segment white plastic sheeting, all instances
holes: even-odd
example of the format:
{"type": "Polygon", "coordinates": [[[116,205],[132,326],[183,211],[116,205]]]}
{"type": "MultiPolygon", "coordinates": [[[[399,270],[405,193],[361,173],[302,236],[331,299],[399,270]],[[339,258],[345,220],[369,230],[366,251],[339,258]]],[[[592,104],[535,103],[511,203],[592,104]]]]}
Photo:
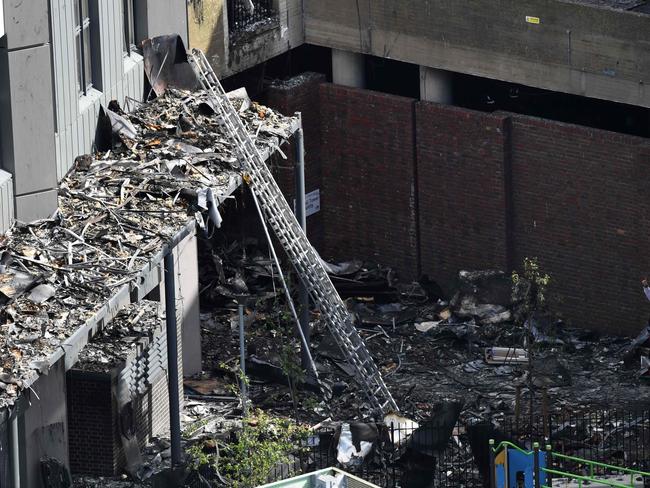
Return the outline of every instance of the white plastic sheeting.
{"type": "Polygon", "coordinates": [[[349,423],[343,423],[341,426],[341,430],[337,452],[337,461],[345,466],[350,465],[361,464],[366,455],[370,454],[373,444],[370,442],[364,441],[360,441],[360,451],[357,450],[352,441],[352,435],[349,423]]]}

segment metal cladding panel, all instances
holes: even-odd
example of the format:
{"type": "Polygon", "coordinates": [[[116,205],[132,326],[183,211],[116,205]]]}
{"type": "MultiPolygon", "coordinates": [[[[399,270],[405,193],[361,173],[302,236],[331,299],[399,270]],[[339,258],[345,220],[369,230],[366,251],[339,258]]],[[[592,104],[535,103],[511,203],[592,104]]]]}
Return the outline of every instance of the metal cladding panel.
{"type": "Polygon", "coordinates": [[[102,79],[102,89],[106,91],[123,82],[124,64],[123,15],[122,8],[123,2],[119,2],[112,0],[99,0],[98,4],[99,8],[99,30],[101,53],[102,79]]]}
{"type": "Polygon", "coordinates": [[[76,85],[76,61],[74,35],[75,21],[73,0],[51,0],[52,16],[52,39],[54,58],[55,95],[57,118],[57,127],[59,133],[65,132],[77,117],[79,109],[79,96],[76,85]]]}
{"type": "Polygon", "coordinates": [[[149,37],[172,34],[177,34],[181,36],[185,45],[188,46],[187,4],[185,0],[146,0],[147,9],[146,26],[146,35],[149,37]]]}
{"type": "Polygon", "coordinates": [[[50,47],[45,45],[8,52],[9,90],[10,95],[13,156],[10,160],[4,161],[5,168],[11,172],[15,180],[16,195],[54,188],[56,184],[54,129],[54,120],[52,104],[52,88],[50,47]]]}
{"type": "Polygon", "coordinates": [[[4,6],[3,2],[0,2],[0,38],[4,36],[5,35],[4,16],[4,6]]]}
{"type": "Polygon", "coordinates": [[[31,222],[39,219],[51,217],[57,206],[57,190],[49,190],[25,195],[16,195],[15,204],[16,219],[22,222],[31,222]]]}
{"type": "Polygon", "coordinates": [[[48,9],[48,0],[4,0],[4,16],[5,20],[4,27],[7,36],[6,41],[6,47],[9,49],[15,49],[42,44],[49,42],[48,9]]]}
{"type": "Polygon", "coordinates": [[[0,233],[4,234],[9,229],[13,223],[14,215],[14,204],[13,183],[11,174],[4,171],[0,170],[0,233]]]}

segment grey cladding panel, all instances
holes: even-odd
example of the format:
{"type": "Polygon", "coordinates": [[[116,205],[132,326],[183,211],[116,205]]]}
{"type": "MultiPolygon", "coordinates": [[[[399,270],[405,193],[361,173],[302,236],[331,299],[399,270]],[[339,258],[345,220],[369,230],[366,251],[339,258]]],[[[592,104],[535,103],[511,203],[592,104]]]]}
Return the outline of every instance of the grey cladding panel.
{"type": "Polygon", "coordinates": [[[188,46],[187,4],[185,0],[147,0],[147,31],[148,37],[171,34],[180,34],[186,47],[188,46]]]}
{"type": "Polygon", "coordinates": [[[48,0],[0,0],[4,2],[4,12],[7,48],[12,49],[40,44],[49,42],[48,0]]]}
{"type": "Polygon", "coordinates": [[[57,123],[59,132],[65,131],[78,116],[78,94],[76,86],[76,64],[74,34],[74,24],[75,24],[72,0],[52,0],[52,43],[54,59],[57,123]]]}
{"type": "Polygon", "coordinates": [[[4,162],[6,167],[14,176],[17,195],[56,187],[56,160],[54,138],[54,125],[50,47],[46,45],[22,50],[9,52],[9,86],[11,97],[13,160],[4,162]]]}
{"type": "Polygon", "coordinates": [[[57,190],[51,190],[43,192],[22,196],[16,196],[16,217],[19,221],[26,222],[30,222],[39,219],[47,218],[51,216],[57,207],[57,190]]]}

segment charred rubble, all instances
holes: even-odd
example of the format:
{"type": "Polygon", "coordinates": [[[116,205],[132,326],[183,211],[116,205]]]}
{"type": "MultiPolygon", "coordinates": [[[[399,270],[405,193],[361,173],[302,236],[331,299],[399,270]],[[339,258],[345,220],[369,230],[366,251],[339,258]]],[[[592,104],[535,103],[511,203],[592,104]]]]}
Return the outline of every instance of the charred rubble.
{"type": "MultiPolygon", "coordinates": [[[[241,179],[232,145],[213,116],[214,112],[204,94],[170,89],[166,94],[125,114],[115,104],[112,111],[104,108],[96,139],[108,141],[104,151],[79,157],[59,187],[59,206],[52,218],[27,224],[18,223],[1,239],[0,311],[1,337],[0,408],[12,405],[22,389],[26,388],[49,367],[48,359],[81,327],[106,311],[106,303],[122,291],[130,295],[141,272],[181,230],[190,225],[208,226],[208,206],[217,226],[220,218],[216,206],[240,184],[241,179]]],[[[239,104],[241,116],[262,152],[272,153],[291,135],[295,121],[242,98],[239,104]]]]}
{"type": "MultiPolygon", "coordinates": [[[[29,224],[18,223],[0,242],[2,357],[0,407],[7,407],[49,367],[50,358],[83,327],[96,323],[95,331],[104,328],[94,346],[84,349],[79,358],[87,367],[103,370],[120,362],[133,342],[151,333],[132,325],[139,312],[130,309],[125,330],[112,329],[108,303],[118,295],[138,295],[137,282],[143,271],[182,229],[198,225],[206,234],[200,243],[202,324],[204,374],[185,380],[184,447],[189,452],[207,451],[218,458],[215,465],[185,472],[180,482],[193,487],[226,484],[218,466],[219,446],[227,446],[244,430],[238,384],[237,296],[248,295],[245,313],[250,402],[272,416],[292,420],[312,432],[296,446],[296,452],[277,465],[282,478],[320,465],[323,459],[346,466],[371,466],[385,475],[398,468],[416,478],[402,486],[416,486],[440,471],[452,482],[458,481],[457,461],[478,473],[483,465],[479,451],[487,436],[508,438],[507,423],[532,431],[537,413],[580,414],[598,409],[647,407],[650,387],[641,381],[635,363],[644,356],[648,337],[641,337],[630,346],[627,339],[602,336],[571,327],[554,317],[536,316],[522,326],[517,295],[513,296],[510,277],[499,271],[460,272],[455,292],[449,296],[426,275],[415,282],[403,282],[391,268],[359,261],[327,264],[327,269],[401,409],[400,416],[369,418],[363,395],[356,387],[354,374],[319,319],[319,310],[310,310],[312,348],[321,378],[330,386],[332,398],[324,398],[299,365],[299,343],[295,338],[295,327],[277,280],[278,272],[259,233],[237,240],[218,230],[223,220],[218,208],[242,182],[231,141],[223,133],[208,99],[200,92],[168,89],[166,93],[126,114],[115,103],[102,111],[97,136],[99,152],[79,158],[59,189],[59,209],[52,218],[29,224]],[[480,433],[472,425],[491,425],[492,431],[480,433]],[[435,442],[422,433],[437,431],[435,442]],[[450,449],[461,457],[452,463],[450,449]]],[[[261,151],[271,155],[292,134],[297,121],[250,102],[243,93],[232,94],[241,116],[261,151]]],[[[158,438],[141,450],[142,461],[130,480],[77,477],[74,486],[163,486],[170,481],[169,441],[158,438]]],[[[593,433],[570,425],[562,427],[579,433],[571,449],[586,445],[593,433]]],[[[247,197],[244,191],[225,205],[234,211],[245,211],[247,197]]],[[[601,417],[596,429],[609,429],[612,422],[601,417]]],[[[632,428],[648,430],[648,419],[640,419],[632,428]]],[[[541,435],[550,434],[551,426],[544,425],[541,435]]],[[[294,292],[299,277],[290,277],[294,292]]]]}
{"type": "Polygon", "coordinates": [[[370,419],[351,369],[320,322],[318,310],[311,310],[312,347],[321,378],[329,384],[334,396],[328,400],[311,388],[299,366],[299,348],[291,318],[276,282],[277,272],[261,238],[240,234],[233,239],[221,237],[201,240],[202,284],[202,334],[204,357],[204,375],[185,381],[186,392],[200,414],[187,413],[197,419],[209,417],[214,432],[223,437],[219,422],[242,414],[236,391],[239,347],[235,298],[243,293],[250,296],[245,314],[249,392],[252,404],[278,417],[291,418],[312,428],[314,434],[308,454],[280,469],[294,473],[322,467],[323,452],[327,463],[337,463],[382,485],[394,485],[397,469],[403,486],[481,486],[486,474],[487,439],[508,440],[529,446],[532,440],[553,438],[566,452],[596,459],[642,466],[650,450],[644,442],[633,447],[628,439],[648,439],[650,389],[638,372],[639,359],[633,352],[648,338],[641,337],[631,345],[629,339],[598,334],[570,326],[555,316],[537,314],[524,321],[520,292],[502,271],[460,271],[454,293],[449,296],[426,275],[415,282],[402,282],[392,269],[376,264],[353,261],[327,264],[329,274],[350,311],[401,410],[400,415],[370,419]],[[632,413],[627,417],[616,417],[617,407],[632,413]],[[348,454],[342,436],[355,446],[348,454]],[[637,367],[624,368],[624,358],[637,367]]]}
{"type": "MultiPolygon", "coordinates": [[[[546,392],[546,409],[550,412],[565,412],[614,406],[640,407],[650,400],[650,388],[639,379],[638,368],[626,369],[622,365],[631,341],[617,336],[600,336],[593,332],[571,327],[560,320],[549,317],[535,317],[524,326],[518,321],[518,303],[513,295],[510,277],[499,271],[460,272],[456,292],[447,299],[441,289],[426,276],[413,283],[400,282],[392,269],[358,261],[328,265],[333,282],[355,317],[357,325],[404,413],[416,417],[425,405],[445,400],[464,402],[464,415],[485,419],[514,415],[518,402],[522,413],[530,403],[528,375],[532,373],[536,411],[541,411],[542,391],[546,392]],[[491,365],[485,357],[496,347],[518,350],[524,347],[529,331],[534,339],[531,369],[513,355],[491,365]]],[[[232,297],[243,289],[254,298],[246,316],[249,359],[252,365],[263,360],[268,365],[257,374],[261,383],[252,389],[263,407],[291,412],[287,404],[269,395],[282,380],[281,367],[280,335],[292,336],[294,326],[283,309],[282,298],[273,285],[273,261],[250,238],[246,246],[234,244],[218,249],[203,249],[203,278],[211,277],[203,285],[203,326],[206,374],[222,372],[219,365],[237,356],[238,343],[233,328],[236,322],[232,297]]],[[[312,345],[321,368],[321,373],[339,394],[324,408],[303,410],[304,418],[316,421],[327,416],[357,418],[364,397],[355,389],[351,370],[342,358],[328,332],[320,326],[317,311],[312,311],[312,345]]]]}

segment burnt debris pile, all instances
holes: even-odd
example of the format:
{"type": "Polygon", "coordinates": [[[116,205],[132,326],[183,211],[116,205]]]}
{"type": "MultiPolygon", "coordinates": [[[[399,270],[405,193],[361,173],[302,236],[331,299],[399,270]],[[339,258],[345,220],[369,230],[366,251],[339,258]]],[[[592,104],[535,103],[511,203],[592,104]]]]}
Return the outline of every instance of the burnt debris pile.
{"type": "MultiPolygon", "coordinates": [[[[357,328],[364,338],[402,410],[414,419],[430,404],[442,401],[462,401],[465,405],[462,416],[481,420],[519,416],[523,423],[531,412],[574,412],[616,405],[633,408],[650,400],[650,388],[639,379],[637,368],[625,369],[622,362],[631,341],[625,338],[605,336],[570,327],[561,321],[547,316],[534,315],[523,324],[517,294],[513,295],[511,278],[500,271],[460,272],[456,291],[449,297],[428,277],[409,283],[401,283],[392,269],[358,261],[328,265],[333,282],[355,317],[357,328]]],[[[251,296],[246,313],[247,347],[256,359],[269,364],[264,368],[253,368],[253,396],[258,392],[261,406],[289,414],[294,406],[280,396],[287,377],[282,375],[282,346],[292,341],[293,323],[272,281],[277,274],[267,253],[249,238],[245,247],[233,241],[210,253],[210,267],[220,270],[203,284],[204,297],[216,297],[203,312],[205,371],[220,374],[219,365],[237,357],[238,346],[236,308],[231,297],[243,291],[251,296]]],[[[352,370],[340,354],[334,341],[320,324],[318,310],[311,310],[312,343],[322,376],[333,386],[334,398],[324,406],[322,399],[307,392],[302,395],[305,416],[315,421],[327,416],[362,418],[363,396],[355,390],[352,370]]]]}
{"type": "MultiPolygon", "coordinates": [[[[194,221],[204,228],[221,223],[217,207],[242,181],[232,145],[214,116],[210,102],[203,93],[169,89],[165,94],[148,103],[138,103],[131,113],[124,113],[115,102],[101,112],[95,140],[100,152],[79,157],[59,188],[58,210],[51,218],[27,224],[18,223],[0,240],[0,325],[2,329],[0,355],[0,407],[13,404],[21,390],[30,386],[40,373],[46,373],[55,354],[82,326],[110,319],[108,301],[128,303],[130,295],[137,292],[141,277],[152,261],[160,257],[162,250],[185,228],[193,228],[194,221]]],[[[242,119],[263,154],[272,154],[294,129],[295,119],[283,117],[269,109],[250,102],[243,92],[232,95],[242,119]]]]}
{"type": "MultiPolygon", "coordinates": [[[[330,384],[333,395],[328,401],[311,387],[301,368],[293,321],[277,285],[277,272],[261,239],[241,235],[221,237],[200,243],[206,270],[202,284],[204,375],[185,382],[192,404],[188,415],[198,421],[208,415],[212,420],[210,429],[223,435],[218,423],[242,414],[237,391],[239,346],[236,298],[243,292],[248,296],[245,312],[249,393],[252,404],[278,417],[290,417],[313,428],[305,449],[297,449],[291,462],[279,463],[275,478],[336,464],[383,486],[483,486],[488,439],[509,440],[530,448],[532,441],[550,441],[562,453],[642,468],[650,453],[650,413],[647,408],[650,390],[639,375],[637,350],[642,338],[631,345],[629,339],[602,335],[571,327],[552,315],[525,314],[522,309],[524,282],[513,288],[512,277],[497,270],[460,272],[456,285],[449,295],[426,275],[414,282],[404,282],[388,267],[356,260],[326,265],[332,280],[354,316],[356,324],[402,411],[383,419],[368,419],[363,396],[355,387],[354,373],[319,319],[319,310],[310,310],[312,348],[321,378],[330,384]],[[624,368],[624,357],[635,366],[624,368]]],[[[233,434],[241,427],[230,425],[223,428],[233,434]]]]}

